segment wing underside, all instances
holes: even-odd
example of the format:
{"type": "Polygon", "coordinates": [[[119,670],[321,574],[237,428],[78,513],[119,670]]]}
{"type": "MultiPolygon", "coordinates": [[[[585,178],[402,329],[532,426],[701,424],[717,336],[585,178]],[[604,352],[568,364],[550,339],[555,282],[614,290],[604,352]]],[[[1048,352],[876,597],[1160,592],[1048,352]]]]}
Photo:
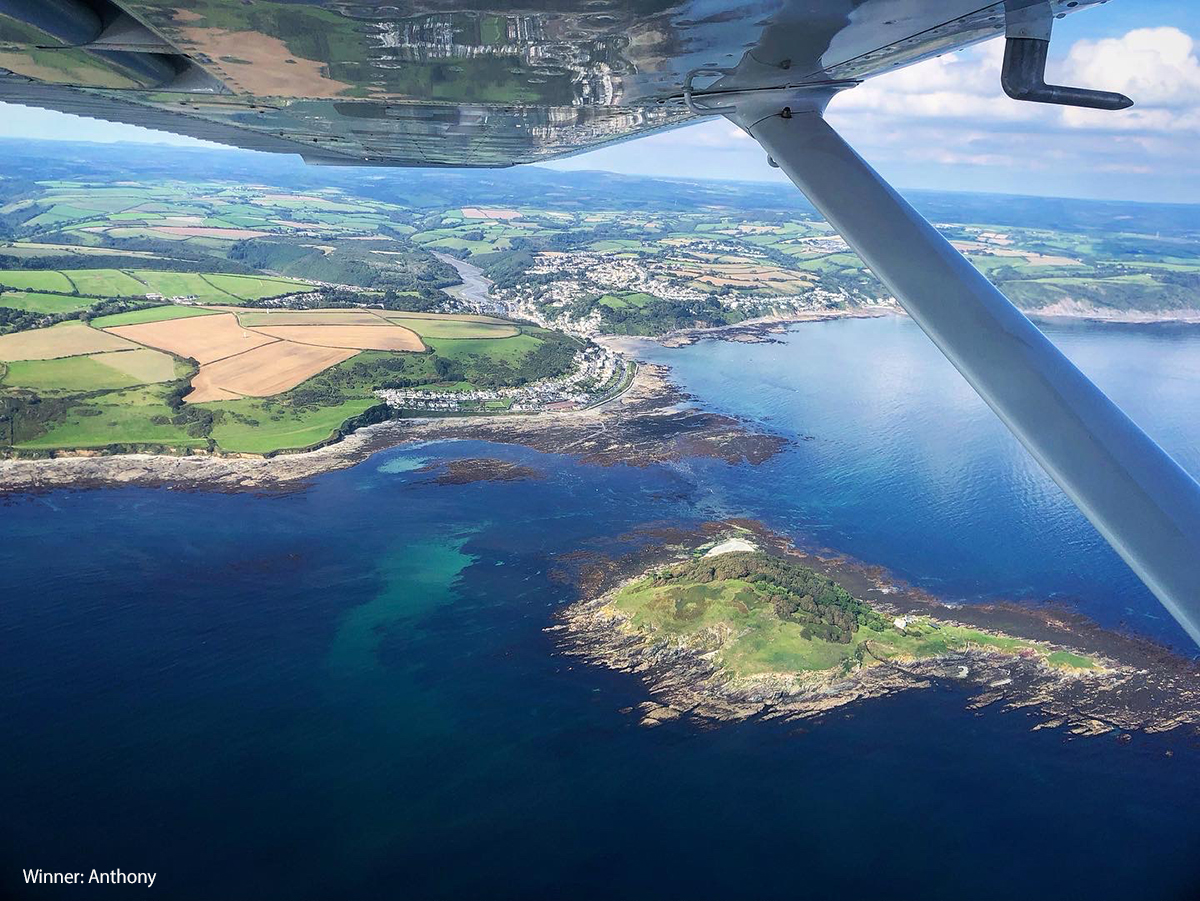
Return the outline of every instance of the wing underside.
{"type": "MultiPolygon", "coordinates": [[[[724,89],[759,90],[798,85],[848,84],[1002,33],[1004,4],[970,0],[781,0],[745,3],[728,0],[657,3],[652,0],[554,0],[536,12],[494,4],[450,3],[441,6],[223,0],[0,0],[0,99],[142,126],[257,150],[297,153],[314,163],[493,167],[546,160],[686,123],[699,115],[684,101],[685,84],[720,79],[724,89]]],[[[1062,13],[1091,4],[1064,0],[1051,5],[1062,13]]]]}

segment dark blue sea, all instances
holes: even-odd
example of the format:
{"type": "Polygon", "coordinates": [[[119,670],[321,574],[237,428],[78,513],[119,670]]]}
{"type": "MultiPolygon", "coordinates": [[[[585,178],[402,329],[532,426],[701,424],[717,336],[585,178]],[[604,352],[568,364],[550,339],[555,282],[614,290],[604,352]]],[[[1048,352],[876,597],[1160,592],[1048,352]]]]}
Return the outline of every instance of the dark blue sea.
{"type": "MultiPolygon", "coordinates": [[[[558,557],[646,525],[751,516],[803,544],[840,550],[954,601],[1055,602],[1190,652],[1186,638],[909,321],[886,319],[803,324],[772,345],[703,342],[681,350],[647,347],[705,407],[745,417],[795,441],[760,467],[697,459],[653,468],[601,467],[517,447],[452,441],[395,449],[281,497],[147,489],[60,491],[0,502],[0,898],[144,897],[145,887],[24,886],[21,870],[157,872],[153,895],[173,899],[589,899],[598,898],[1183,899],[1200,894],[1200,746],[1180,735],[1079,738],[1058,730],[1033,731],[1027,713],[965,709],[966,695],[941,687],[857,705],[805,726],[752,722],[705,730],[681,721],[646,730],[621,710],[648,698],[637,678],[583,665],[560,654],[547,628],[577,590],[552,574],[558,557]],[[521,462],[547,474],[543,480],[436,485],[424,465],[480,455],[521,462]]],[[[1081,326],[1047,328],[1058,343],[1184,465],[1200,473],[1200,328],[1081,326]]]]}

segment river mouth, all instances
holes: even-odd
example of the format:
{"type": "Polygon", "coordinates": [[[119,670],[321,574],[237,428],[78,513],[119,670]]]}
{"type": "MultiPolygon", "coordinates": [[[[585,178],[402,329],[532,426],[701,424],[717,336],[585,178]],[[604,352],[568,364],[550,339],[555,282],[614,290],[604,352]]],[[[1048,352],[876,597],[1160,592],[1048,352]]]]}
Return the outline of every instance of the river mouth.
{"type": "Polygon", "coordinates": [[[462,280],[462,284],[448,287],[443,290],[453,298],[478,313],[502,316],[506,314],[506,308],[489,294],[490,290],[494,283],[486,277],[480,268],[450,255],[436,251],[429,251],[438,259],[454,268],[462,280]]]}

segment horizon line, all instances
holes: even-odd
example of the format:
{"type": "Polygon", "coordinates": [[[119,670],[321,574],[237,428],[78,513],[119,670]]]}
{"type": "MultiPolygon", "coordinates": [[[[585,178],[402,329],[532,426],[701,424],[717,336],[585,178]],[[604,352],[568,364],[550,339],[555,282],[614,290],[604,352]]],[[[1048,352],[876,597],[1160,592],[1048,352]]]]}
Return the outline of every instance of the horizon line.
{"type": "MultiPolygon", "coordinates": [[[[234,153],[259,158],[277,158],[299,163],[309,170],[353,170],[378,172],[380,168],[438,174],[484,172],[494,173],[530,169],[565,177],[577,175],[602,175],[611,177],[691,184],[714,183],[728,185],[744,184],[758,187],[791,183],[768,179],[724,178],[716,176],[675,176],[620,172],[607,169],[556,169],[549,166],[554,159],[502,167],[360,166],[350,163],[343,166],[312,166],[304,161],[299,153],[271,153],[212,142],[207,146],[195,146],[167,141],[127,140],[104,141],[7,135],[0,135],[0,143],[35,142],[75,146],[115,147],[128,146],[147,147],[165,151],[234,153]]],[[[1133,200],[1065,195],[906,186],[898,186],[898,190],[908,193],[970,195],[1133,205],[1137,206],[1200,207],[1200,201],[1133,200]]],[[[796,197],[808,201],[801,192],[796,197]]]]}

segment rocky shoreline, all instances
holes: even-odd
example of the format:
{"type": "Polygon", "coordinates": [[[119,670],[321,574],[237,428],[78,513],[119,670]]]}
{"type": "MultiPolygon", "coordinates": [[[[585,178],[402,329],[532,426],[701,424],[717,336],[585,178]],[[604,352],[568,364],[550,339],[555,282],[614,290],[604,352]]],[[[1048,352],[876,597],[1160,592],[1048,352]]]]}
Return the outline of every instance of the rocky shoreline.
{"type": "Polygon", "coordinates": [[[1121,310],[1099,307],[1083,302],[1072,300],[1063,300],[1035,310],[1025,311],[1028,316],[1036,321],[1057,322],[1083,321],[1097,323],[1128,324],[1200,324],[1200,310],[1192,309],[1168,310],[1121,310]]]}
{"type": "Polygon", "coordinates": [[[792,312],[785,315],[761,317],[734,324],[703,328],[681,329],[650,339],[665,347],[674,348],[690,346],[703,340],[714,340],[741,343],[770,343],[778,340],[775,336],[785,333],[789,326],[801,323],[829,321],[843,319],[879,318],[896,315],[905,315],[898,306],[888,304],[839,310],[834,309],[792,312]]]}
{"type": "MultiPolygon", "coordinates": [[[[703,725],[754,719],[791,721],[811,719],[845,706],[903,691],[941,686],[964,692],[966,709],[975,710],[991,705],[1028,714],[1033,729],[1060,727],[1075,735],[1128,735],[1183,729],[1200,736],[1200,665],[1147,640],[1104,629],[1079,615],[1049,607],[1008,604],[952,606],[889,577],[884,570],[844,558],[805,551],[753,521],[707,523],[694,531],[647,527],[645,543],[617,558],[589,551],[562,563],[559,577],[579,584],[584,598],[564,609],[553,631],[563,654],[641,678],[650,697],[637,711],[645,726],[684,717],[703,725]],[[1052,648],[1086,654],[1101,664],[1095,671],[1061,670],[1035,658],[983,648],[970,648],[907,663],[878,662],[844,674],[841,670],[822,671],[799,679],[786,675],[736,679],[716,664],[711,654],[635,631],[609,603],[616,591],[655,568],[691,556],[700,540],[710,543],[730,534],[749,535],[763,549],[799,563],[833,579],[889,616],[923,615],[942,623],[1041,642],[1052,648]]],[[[636,536],[622,536],[622,544],[636,536]]]]}
{"type": "MultiPolygon", "coordinates": [[[[742,343],[772,343],[792,325],[845,319],[881,318],[889,316],[907,317],[907,313],[895,303],[844,309],[791,313],[786,315],[762,317],[730,325],[676,330],[660,336],[634,340],[653,341],[667,348],[687,347],[706,340],[742,343]]],[[[1123,311],[1096,307],[1080,303],[1063,301],[1053,305],[1023,312],[1035,322],[1058,323],[1083,322],[1134,325],[1160,324],[1191,325],[1200,324],[1200,310],[1144,311],[1123,311]]],[[[619,349],[630,338],[607,336],[597,340],[619,349]]]]}
{"type": "Polygon", "coordinates": [[[148,454],[67,456],[36,460],[16,459],[0,460],[0,494],[131,485],[191,490],[270,492],[295,490],[322,473],[351,467],[384,450],[409,443],[463,439],[523,445],[545,452],[574,454],[587,464],[643,466],[690,457],[711,457],[733,462],[761,463],[786,446],[783,438],[757,431],[739,420],[689,407],[686,396],[670,381],[665,367],[640,364],[631,386],[618,397],[589,410],[515,415],[392,420],[359,429],[340,441],[309,452],[262,457],[249,455],[211,455],[173,456],[148,454]]]}

